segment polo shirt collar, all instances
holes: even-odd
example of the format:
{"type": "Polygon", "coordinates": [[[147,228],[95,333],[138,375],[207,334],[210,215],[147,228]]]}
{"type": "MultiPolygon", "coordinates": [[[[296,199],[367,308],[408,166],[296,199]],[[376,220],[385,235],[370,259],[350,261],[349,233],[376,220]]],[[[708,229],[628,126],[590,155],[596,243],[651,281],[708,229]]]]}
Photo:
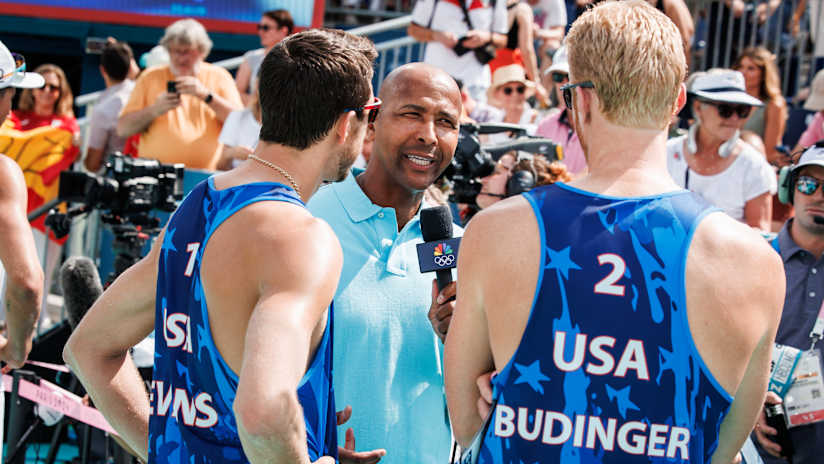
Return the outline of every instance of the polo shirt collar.
{"type": "Polygon", "coordinates": [[[361,222],[370,218],[380,212],[382,208],[371,201],[356,182],[355,177],[363,172],[363,169],[353,168],[344,181],[334,184],[337,195],[349,217],[354,222],[361,222]]]}
{"type": "MultiPolygon", "coordinates": [[[[358,168],[353,168],[344,181],[333,184],[338,197],[351,220],[356,223],[364,221],[379,213],[384,208],[373,203],[360,187],[355,178],[366,170],[358,168]]],[[[421,209],[435,206],[428,203],[424,197],[418,211],[407,226],[419,220],[421,209]]]]}
{"type": "Polygon", "coordinates": [[[785,263],[793,257],[797,253],[806,251],[794,242],[789,232],[790,230],[790,225],[795,220],[791,218],[784,223],[778,235],[778,240],[781,258],[785,263]]]}

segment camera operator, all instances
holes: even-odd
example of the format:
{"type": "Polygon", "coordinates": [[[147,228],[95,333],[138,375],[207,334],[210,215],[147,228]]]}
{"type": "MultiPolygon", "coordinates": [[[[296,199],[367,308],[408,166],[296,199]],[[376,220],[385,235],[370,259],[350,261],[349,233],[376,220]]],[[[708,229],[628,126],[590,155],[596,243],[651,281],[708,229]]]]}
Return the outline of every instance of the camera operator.
{"type": "Polygon", "coordinates": [[[204,62],[213,45],[204,27],[194,19],[182,19],[167,27],[160,43],[169,51],[170,65],[146,69],[137,80],[129,99],[118,120],[117,132],[122,138],[141,133],[138,149],[138,156],[152,158],[164,163],[183,163],[188,168],[215,170],[223,148],[218,139],[223,122],[232,110],[242,109],[240,96],[231,75],[226,69],[204,62]]]}
{"type": "MultiPolygon", "coordinates": [[[[795,216],[785,223],[776,239],[772,242],[783,260],[787,286],[781,320],[776,337],[776,343],[806,350],[810,345],[810,330],[815,326],[817,317],[824,301],[824,210],[824,148],[813,146],[804,152],[796,165],[790,167],[790,174],[786,183],[779,186],[779,194],[786,193],[786,200],[795,207],[795,216]]],[[[794,450],[792,460],[793,464],[810,464],[820,462],[824,448],[824,421],[789,428],[789,434],[794,450]]],[[[776,458],[783,451],[774,438],[776,430],[768,426],[762,413],[756,426],[755,432],[765,463],[785,462],[776,458]]],[[[822,342],[818,341],[814,348],[821,358],[824,353],[822,342]]],[[[769,394],[767,403],[781,402],[776,394],[769,394]]]]}
{"type": "Polygon", "coordinates": [[[453,1],[417,0],[412,13],[412,21],[407,30],[408,34],[420,42],[427,43],[424,62],[438,67],[463,82],[467,90],[474,100],[482,102],[486,101],[485,93],[490,84],[490,74],[485,64],[495,57],[495,49],[504,47],[507,41],[508,23],[506,0],[457,0],[453,1]]]}
{"type": "MultiPolygon", "coordinates": [[[[32,233],[26,216],[27,208],[27,187],[21,170],[15,161],[0,153],[0,287],[5,286],[2,302],[2,309],[5,313],[6,335],[0,337],[0,360],[15,368],[21,367],[30,352],[35,325],[39,316],[42,297],[44,276],[39,261],[32,233]]],[[[41,75],[25,71],[25,60],[20,55],[12,55],[2,42],[0,42],[0,124],[9,114],[16,88],[40,88],[46,83],[41,75]]]]}

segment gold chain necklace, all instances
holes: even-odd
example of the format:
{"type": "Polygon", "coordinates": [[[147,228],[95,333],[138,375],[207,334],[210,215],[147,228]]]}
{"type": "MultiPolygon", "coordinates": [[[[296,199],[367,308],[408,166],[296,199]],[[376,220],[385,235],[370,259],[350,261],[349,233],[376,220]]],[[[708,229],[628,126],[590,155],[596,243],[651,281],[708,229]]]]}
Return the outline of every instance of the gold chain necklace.
{"type": "Polygon", "coordinates": [[[301,197],[300,190],[298,185],[293,177],[284,169],[268,161],[256,156],[257,155],[249,154],[248,158],[258,162],[270,168],[275,170],[285,177],[291,184],[298,196],[301,197]]]}

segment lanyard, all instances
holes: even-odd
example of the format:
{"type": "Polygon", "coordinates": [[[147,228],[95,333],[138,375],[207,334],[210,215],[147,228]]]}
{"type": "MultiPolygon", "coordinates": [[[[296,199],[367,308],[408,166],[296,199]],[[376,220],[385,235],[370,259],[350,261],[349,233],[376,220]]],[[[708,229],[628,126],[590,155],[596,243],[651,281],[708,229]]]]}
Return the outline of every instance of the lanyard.
{"type": "Polygon", "coordinates": [[[824,301],[822,301],[822,304],[812,330],[809,335],[812,341],[810,349],[811,350],[815,347],[816,343],[824,337],[824,301]]]}

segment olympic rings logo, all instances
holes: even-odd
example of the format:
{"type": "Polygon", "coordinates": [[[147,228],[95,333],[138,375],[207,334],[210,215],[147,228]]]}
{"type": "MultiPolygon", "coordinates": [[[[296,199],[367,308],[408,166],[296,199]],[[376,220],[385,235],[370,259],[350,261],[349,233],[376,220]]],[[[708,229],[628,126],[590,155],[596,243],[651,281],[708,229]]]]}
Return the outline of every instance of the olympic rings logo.
{"type": "Polygon", "coordinates": [[[438,256],[434,257],[434,261],[437,265],[442,267],[446,266],[451,265],[453,264],[455,260],[455,256],[451,254],[450,255],[440,256],[438,256]]]}

